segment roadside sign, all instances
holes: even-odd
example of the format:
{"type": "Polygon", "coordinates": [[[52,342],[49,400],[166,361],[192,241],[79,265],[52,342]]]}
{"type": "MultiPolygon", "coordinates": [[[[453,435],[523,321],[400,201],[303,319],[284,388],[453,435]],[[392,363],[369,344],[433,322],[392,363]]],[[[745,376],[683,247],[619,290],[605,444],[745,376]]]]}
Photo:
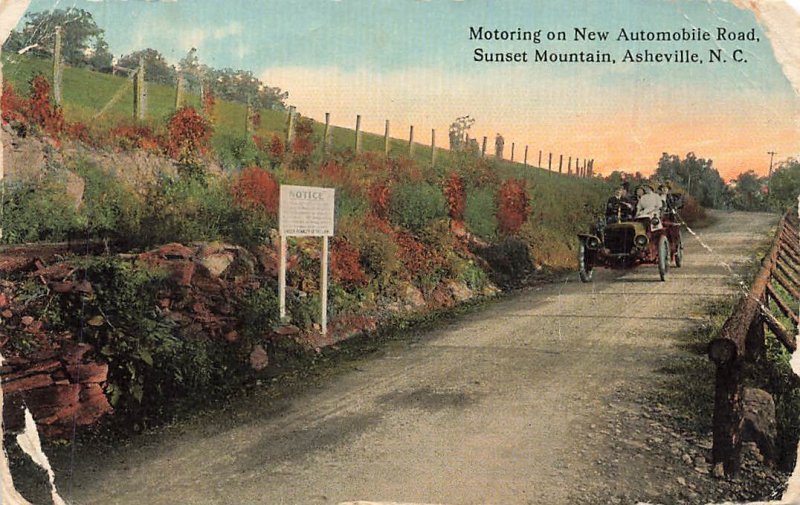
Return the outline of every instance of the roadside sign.
{"type": "Polygon", "coordinates": [[[279,221],[279,231],[282,236],[321,236],[325,237],[333,235],[334,225],[335,189],[329,188],[281,185],[280,190],[279,221]]]}
{"type": "Polygon", "coordinates": [[[327,333],[327,297],[329,246],[328,237],[332,236],[334,231],[335,189],[329,188],[286,185],[280,185],[279,214],[280,254],[279,285],[279,300],[280,316],[283,321],[286,317],[286,263],[288,252],[288,236],[317,236],[322,237],[321,273],[320,293],[321,297],[321,329],[323,335],[327,333]]]}

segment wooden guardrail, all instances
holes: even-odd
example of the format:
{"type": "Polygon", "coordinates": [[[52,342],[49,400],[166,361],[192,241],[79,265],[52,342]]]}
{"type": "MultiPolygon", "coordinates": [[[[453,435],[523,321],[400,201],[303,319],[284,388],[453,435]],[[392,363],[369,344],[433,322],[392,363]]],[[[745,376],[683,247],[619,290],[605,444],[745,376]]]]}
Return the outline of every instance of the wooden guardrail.
{"type": "Polygon", "coordinates": [[[800,242],[797,217],[787,212],[780,220],[775,238],[769,251],[766,255],[747,295],[742,298],[716,338],[708,346],[709,358],[716,364],[715,399],[713,418],[713,465],[722,464],[726,475],[733,476],[739,472],[742,442],[741,437],[743,418],[742,391],[742,368],[745,361],[751,359],[764,351],[766,326],[791,353],[798,347],[795,336],[798,325],[797,307],[800,300],[800,242]],[[792,322],[794,327],[791,332],[770,310],[771,302],[775,304],[779,313],[792,322]]]}

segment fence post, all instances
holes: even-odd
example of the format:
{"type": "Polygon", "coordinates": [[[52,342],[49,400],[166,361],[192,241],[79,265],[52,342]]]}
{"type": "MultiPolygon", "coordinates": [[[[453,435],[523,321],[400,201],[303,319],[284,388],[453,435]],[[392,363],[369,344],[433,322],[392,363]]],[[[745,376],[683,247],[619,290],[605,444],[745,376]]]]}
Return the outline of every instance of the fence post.
{"type": "Polygon", "coordinates": [[[560,154],[559,161],[559,174],[562,174],[563,160],[563,154],[560,154]]]}
{"type": "Polygon", "coordinates": [[[567,174],[568,176],[572,175],[572,158],[573,157],[569,156],[568,161],[568,169],[567,174]]]}
{"type": "Polygon", "coordinates": [[[409,130],[409,134],[408,153],[409,158],[413,157],[414,147],[414,127],[415,126],[411,125],[409,130]]]}
{"type": "Polygon", "coordinates": [[[580,166],[579,159],[577,156],[575,159],[575,176],[578,177],[580,176],[580,166]]]}
{"type": "Polygon", "coordinates": [[[511,156],[510,160],[513,164],[514,161],[515,155],[515,144],[516,143],[512,142],[511,151],[511,156]]]}
{"type": "Polygon", "coordinates": [[[585,158],[583,161],[582,176],[585,177],[586,177],[586,173],[587,161],[585,158]]]}
{"type": "Polygon", "coordinates": [[[330,113],[326,111],[325,116],[325,123],[322,142],[323,154],[328,154],[330,145],[329,141],[330,135],[330,113]]]}
{"type": "Polygon", "coordinates": [[[251,106],[250,97],[248,97],[246,102],[245,113],[245,139],[249,139],[250,137],[252,121],[251,120],[251,106]]]}
{"type": "Polygon", "coordinates": [[[361,116],[360,114],[356,116],[355,137],[355,151],[358,155],[361,151],[361,116]]]}
{"type": "Polygon", "coordinates": [[[552,172],[552,153],[553,152],[549,153],[548,166],[548,171],[552,172]]]}
{"type": "Polygon", "coordinates": [[[134,119],[139,120],[144,120],[145,116],[146,108],[145,74],[144,65],[144,58],[139,58],[139,67],[135,75],[134,82],[134,119]]]}
{"type": "Polygon", "coordinates": [[[176,111],[180,109],[183,105],[184,99],[184,76],[183,72],[178,71],[176,78],[176,88],[175,109],[176,111]]]}
{"type": "Polygon", "coordinates": [[[435,165],[436,152],[435,141],[435,129],[431,129],[431,167],[433,168],[435,165]]]}
{"type": "Polygon", "coordinates": [[[483,139],[481,153],[481,157],[485,158],[485,155],[487,147],[487,136],[484,136],[483,139]]]}
{"type": "Polygon", "coordinates": [[[524,165],[527,169],[528,163],[528,145],[525,146],[524,157],[524,165]]]}
{"type": "Polygon", "coordinates": [[[539,150],[539,154],[538,167],[541,168],[542,168],[542,150],[539,150]]]}
{"type": "Polygon", "coordinates": [[[385,122],[384,146],[384,154],[388,159],[390,147],[390,122],[388,118],[385,122]]]}
{"type": "Polygon", "coordinates": [[[713,416],[713,445],[712,454],[714,463],[722,463],[726,475],[732,476],[738,473],[740,466],[741,441],[740,430],[743,418],[742,394],[743,390],[741,381],[742,369],[742,360],[736,355],[727,363],[718,364],[716,371],[715,386],[715,400],[713,416]]]}
{"type": "Polygon", "coordinates": [[[57,105],[61,105],[62,101],[62,79],[63,75],[62,54],[62,29],[60,25],[55,28],[55,39],[53,57],[53,88],[52,90],[54,103],[57,105]]]}
{"type": "Polygon", "coordinates": [[[290,106],[288,113],[288,120],[286,142],[286,146],[287,150],[291,145],[294,139],[295,131],[295,106],[290,106]]]}

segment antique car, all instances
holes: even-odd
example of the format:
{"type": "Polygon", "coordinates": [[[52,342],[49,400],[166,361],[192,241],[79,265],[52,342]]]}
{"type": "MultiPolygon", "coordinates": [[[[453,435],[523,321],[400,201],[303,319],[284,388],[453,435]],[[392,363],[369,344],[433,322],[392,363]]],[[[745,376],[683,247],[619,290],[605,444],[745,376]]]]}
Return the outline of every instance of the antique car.
{"type": "Polygon", "coordinates": [[[677,267],[681,267],[683,260],[683,246],[680,225],[676,220],[674,214],[666,212],[659,216],[636,218],[610,223],[601,220],[589,233],[578,235],[579,241],[578,258],[580,279],[584,282],[591,282],[594,268],[601,267],[616,269],[630,268],[643,264],[657,264],[661,281],[665,280],[671,261],[677,267]]]}

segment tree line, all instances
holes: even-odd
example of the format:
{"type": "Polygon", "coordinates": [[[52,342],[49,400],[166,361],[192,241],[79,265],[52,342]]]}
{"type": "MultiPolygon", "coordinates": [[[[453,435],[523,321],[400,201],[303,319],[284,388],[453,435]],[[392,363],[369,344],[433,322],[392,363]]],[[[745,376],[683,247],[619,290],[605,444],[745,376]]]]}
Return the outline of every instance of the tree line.
{"type": "Polygon", "coordinates": [[[170,65],[160,52],[150,47],[119,56],[116,61],[104,37],[105,31],[97,25],[90,12],[77,8],[27,13],[21,30],[13,30],[2,47],[3,52],[24,53],[43,58],[52,58],[56,28],[61,27],[62,55],[64,63],[71,66],[106,73],[133,71],[139,67],[140,59],[144,64],[146,81],[166,85],[176,85],[179,72],[183,74],[186,90],[197,92],[205,88],[220,99],[250,104],[255,108],[285,110],[288,92],[266,85],[250,71],[230,68],[216,69],[200,63],[196,50],[192,49],[177,65],[170,65]]]}
{"type": "MultiPolygon", "coordinates": [[[[661,181],[669,181],[681,191],[688,193],[696,199],[700,205],[707,208],[730,209],[750,211],[774,211],[781,212],[789,207],[797,205],[797,198],[800,191],[800,161],[793,158],[778,163],[772,173],[772,177],[761,176],[751,170],[741,173],[734,179],[726,183],[713,164],[713,160],[699,157],[692,151],[683,157],[664,152],[658,162],[654,178],[661,181]]],[[[605,178],[614,185],[627,178],[637,181],[646,179],[641,173],[627,174],[616,170],[605,178]]]]}

